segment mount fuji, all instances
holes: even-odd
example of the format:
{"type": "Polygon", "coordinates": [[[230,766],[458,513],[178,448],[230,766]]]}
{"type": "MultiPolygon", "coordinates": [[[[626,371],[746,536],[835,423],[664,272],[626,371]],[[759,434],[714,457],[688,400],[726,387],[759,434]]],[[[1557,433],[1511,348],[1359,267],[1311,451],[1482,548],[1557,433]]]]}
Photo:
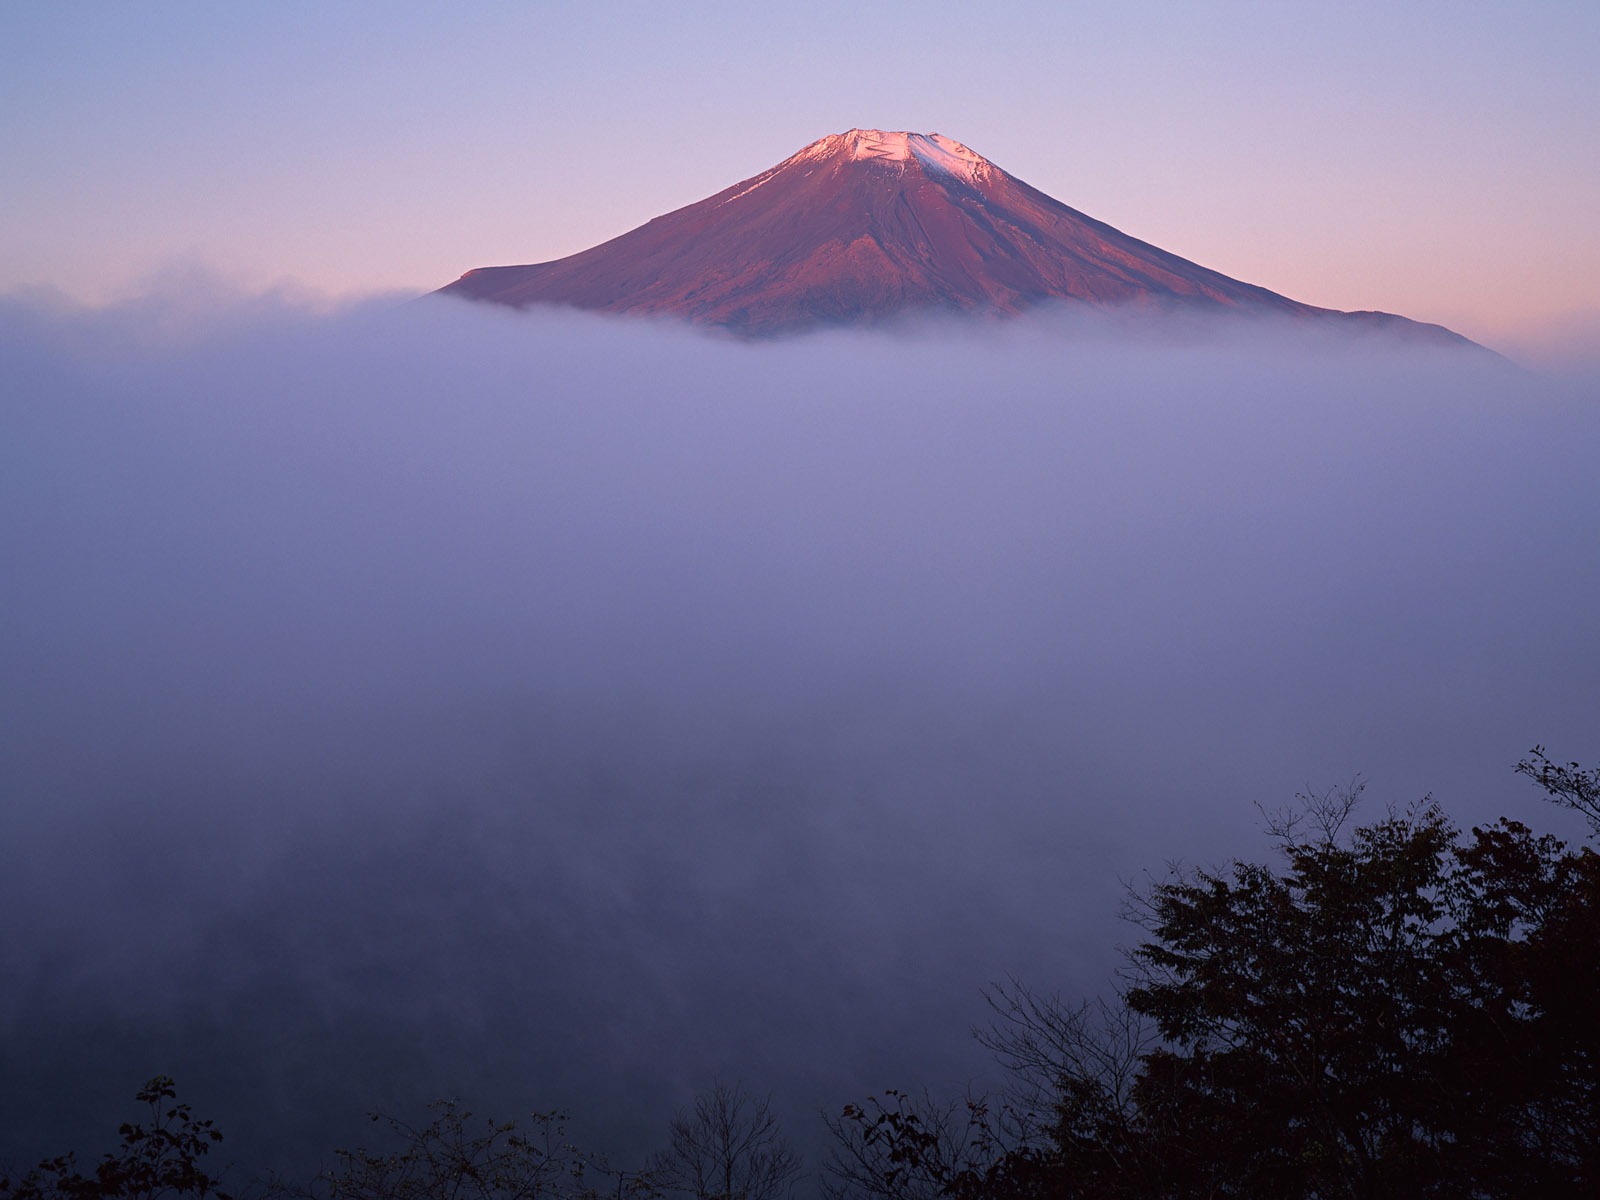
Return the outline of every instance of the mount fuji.
{"type": "Polygon", "coordinates": [[[580,253],[541,264],[471,269],[440,293],[512,306],[557,305],[609,313],[666,316],[755,338],[821,327],[875,324],[927,314],[1015,314],[1049,304],[1151,312],[1233,313],[1335,323],[1426,342],[1476,346],[1448,329],[1381,312],[1343,312],[1308,305],[1193,263],[1080,213],[1011,175],[965,145],[938,134],[855,129],[821,138],[764,172],[580,253]]]}

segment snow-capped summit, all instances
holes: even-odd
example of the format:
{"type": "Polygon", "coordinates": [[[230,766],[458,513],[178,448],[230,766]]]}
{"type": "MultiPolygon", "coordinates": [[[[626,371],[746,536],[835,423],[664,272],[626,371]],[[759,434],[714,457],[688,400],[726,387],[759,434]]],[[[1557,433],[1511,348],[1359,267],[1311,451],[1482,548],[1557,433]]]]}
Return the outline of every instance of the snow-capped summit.
{"type": "Polygon", "coordinates": [[[964,145],[937,133],[922,134],[898,131],[852,129],[842,134],[829,135],[803,148],[788,161],[808,161],[839,157],[847,161],[864,161],[905,164],[913,162],[974,184],[986,177],[991,165],[985,158],[964,145]]]}
{"type": "Polygon", "coordinates": [[[1344,314],[1304,304],[1203,267],[1122,233],[1032,188],[961,143],[937,133],[853,129],[816,140],[768,170],[590,249],[551,263],[472,269],[441,292],[519,307],[548,303],[606,312],[674,316],[753,337],[820,326],[873,323],[919,313],[1016,313],[1048,303],[1169,310],[1231,311],[1358,323],[1416,337],[1467,343],[1456,335],[1385,314],[1344,314]]]}

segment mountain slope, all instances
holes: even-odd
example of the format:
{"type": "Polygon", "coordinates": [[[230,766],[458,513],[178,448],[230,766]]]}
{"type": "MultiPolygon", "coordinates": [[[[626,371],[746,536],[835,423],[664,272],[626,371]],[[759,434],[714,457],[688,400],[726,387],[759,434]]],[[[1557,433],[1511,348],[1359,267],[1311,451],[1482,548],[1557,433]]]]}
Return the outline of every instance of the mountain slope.
{"type": "Polygon", "coordinates": [[[1448,331],[1386,314],[1344,314],[1307,305],[1197,265],[1096,221],[1020,181],[961,144],[936,134],[853,130],[818,140],[771,169],[588,250],[550,263],[472,269],[441,292],[514,306],[554,304],[612,313],[669,315],[758,337],[828,324],[873,323],[918,312],[1017,313],[1049,301],[1262,313],[1376,324],[1418,337],[1469,343],[1448,331]]]}

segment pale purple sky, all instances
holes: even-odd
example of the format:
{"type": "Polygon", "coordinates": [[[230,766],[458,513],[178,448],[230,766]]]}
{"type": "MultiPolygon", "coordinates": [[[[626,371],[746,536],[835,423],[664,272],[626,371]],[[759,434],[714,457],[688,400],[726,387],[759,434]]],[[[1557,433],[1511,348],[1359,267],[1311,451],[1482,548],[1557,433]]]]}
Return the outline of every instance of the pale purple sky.
{"type": "Polygon", "coordinates": [[[1316,304],[1397,311],[1511,349],[1580,340],[1600,327],[1600,7],[1591,2],[1263,4],[816,4],[782,10],[747,4],[335,4],[288,1],[271,5],[11,3],[0,8],[0,291],[43,284],[94,302],[136,290],[164,272],[201,266],[253,287],[286,281],[329,294],[438,287],[472,266],[560,258],[754,174],[821,135],[856,126],[945,132],[1075,208],[1205,265],[1316,304]]]}

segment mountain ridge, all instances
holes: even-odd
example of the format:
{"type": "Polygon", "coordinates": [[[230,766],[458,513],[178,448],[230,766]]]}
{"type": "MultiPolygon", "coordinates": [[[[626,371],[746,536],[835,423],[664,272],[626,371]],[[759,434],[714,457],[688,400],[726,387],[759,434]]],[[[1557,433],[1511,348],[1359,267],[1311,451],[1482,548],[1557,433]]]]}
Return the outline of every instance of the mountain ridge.
{"type": "Polygon", "coordinates": [[[878,324],[909,316],[960,313],[1017,314],[1053,303],[1133,310],[1227,312],[1337,323],[1421,341],[1476,346],[1452,331],[1393,314],[1322,309],[1228,276],[1130,236],[1035,189],[966,146],[937,133],[854,129],[816,140],[770,168],[581,252],[545,263],[471,269],[438,293],[523,308],[546,303],[601,312],[674,317],[754,338],[829,326],[878,324]]]}

